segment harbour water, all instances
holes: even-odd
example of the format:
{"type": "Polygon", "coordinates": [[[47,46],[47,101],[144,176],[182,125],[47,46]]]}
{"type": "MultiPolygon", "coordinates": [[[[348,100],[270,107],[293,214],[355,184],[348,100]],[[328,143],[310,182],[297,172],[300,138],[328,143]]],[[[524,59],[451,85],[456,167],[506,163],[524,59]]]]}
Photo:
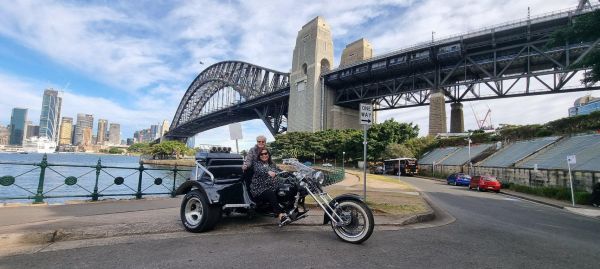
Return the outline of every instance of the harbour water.
{"type": "MultiPolygon", "coordinates": [[[[47,161],[50,166],[45,169],[43,189],[44,196],[53,198],[44,198],[44,201],[52,204],[61,203],[71,200],[90,200],[90,197],[56,197],[60,196],[80,196],[91,195],[95,191],[97,172],[96,166],[100,160],[102,166],[108,166],[112,168],[102,168],[98,176],[97,190],[100,195],[99,199],[129,199],[134,198],[139,186],[143,193],[153,194],[158,193],[169,193],[183,181],[189,177],[189,171],[178,171],[174,181],[174,172],[167,170],[173,167],[154,167],[146,165],[143,167],[154,169],[160,168],[164,170],[145,170],[141,172],[142,180],[140,185],[139,157],[135,156],[71,153],[55,153],[47,155],[47,161]],[[72,184],[72,177],[76,177],[76,183],[72,184]],[[76,165],[81,167],[62,166],[64,165],[76,165]],[[120,177],[124,183],[118,185],[120,177]],[[71,181],[67,180],[71,176],[71,181]]],[[[0,177],[11,176],[15,178],[14,183],[8,186],[0,185],[0,203],[32,203],[32,199],[7,199],[10,198],[31,198],[37,193],[41,171],[40,167],[32,164],[42,162],[43,154],[32,153],[28,154],[8,153],[0,153],[0,177]],[[8,162],[12,164],[2,164],[8,162]]]]}

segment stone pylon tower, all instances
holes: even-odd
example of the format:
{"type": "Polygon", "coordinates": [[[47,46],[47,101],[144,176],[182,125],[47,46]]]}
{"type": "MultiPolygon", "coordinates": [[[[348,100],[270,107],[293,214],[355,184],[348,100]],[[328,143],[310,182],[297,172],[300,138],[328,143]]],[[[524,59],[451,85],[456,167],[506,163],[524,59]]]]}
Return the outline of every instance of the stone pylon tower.
{"type": "Polygon", "coordinates": [[[324,129],[324,118],[325,110],[329,110],[325,106],[325,91],[320,80],[320,76],[323,71],[328,70],[333,66],[333,44],[330,26],[320,17],[316,17],[305,25],[302,28],[298,33],[293,55],[292,66],[290,77],[290,92],[288,112],[288,131],[308,131],[313,132],[324,129]]]}
{"type": "Polygon", "coordinates": [[[460,133],[464,132],[464,124],[463,107],[462,103],[455,102],[457,103],[451,103],[451,109],[450,132],[453,133],[460,133]]]}
{"type": "Polygon", "coordinates": [[[444,94],[440,91],[435,91],[437,92],[432,93],[430,97],[430,104],[429,127],[429,135],[435,136],[440,133],[447,133],[446,121],[445,100],[444,94]]]}

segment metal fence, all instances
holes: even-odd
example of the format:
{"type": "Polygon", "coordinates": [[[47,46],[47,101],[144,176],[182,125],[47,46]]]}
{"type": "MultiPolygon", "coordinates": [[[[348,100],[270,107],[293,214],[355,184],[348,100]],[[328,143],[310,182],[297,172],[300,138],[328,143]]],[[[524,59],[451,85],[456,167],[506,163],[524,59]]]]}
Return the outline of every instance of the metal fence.
{"type": "Polygon", "coordinates": [[[323,181],[323,186],[333,185],[334,184],[343,180],[344,178],[345,173],[345,169],[343,168],[336,167],[330,168],[332,167],[328,168],[322,168],[318,169],[323,172],[325,176],[324,183],[323,181]]]}
{"type": "Polygon", "coordinates": [[[16,175],[2,175],[1,173],[10,169],[0,169],[0,200],[31,200],[35,203],[41,203],[50,198],[90,198],[95,202],[101,197],[134,196],[137,200],[147,195],[170,195],[174,198],[178,179],[184,181],[191,169],[181,169],[176,166],[172,168],[162,168],[146,167],[140,162],[139,167],[104,166],[99,158],[95,165],[56,164],[48,163],[46,154],[39,163],[0,162],[0,167],[18,168],[16,175]]]}

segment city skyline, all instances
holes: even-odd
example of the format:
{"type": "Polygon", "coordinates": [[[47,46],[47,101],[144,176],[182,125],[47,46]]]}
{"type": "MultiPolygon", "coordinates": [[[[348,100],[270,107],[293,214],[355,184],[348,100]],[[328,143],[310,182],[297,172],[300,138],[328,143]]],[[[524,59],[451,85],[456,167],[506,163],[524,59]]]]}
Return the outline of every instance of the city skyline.
{"type": "MultiPolygon", "coordinates": [[[[319,14],[331,25],[334,42],[334,66],[338,66],[343,47],[363,37],[371,42],[374,56],[422,42],[527,17],[529,9],[532,16],[576,6],[579,1],[546,0],[512,1],[474,1],[466,4],[462,0],[401,1],[348,1],[341,5],[333,1],[299,4],[292,1],[279,1],[267,4],[254,2],[187,1],[183,3],[164,3],[149,5],[132,2],[108,5],[105,1],[90,1],[85,4],[59,1],[35,3],[24,1],[0,4],[0,14],[5,18],[0,25],[0,94],[9,98],[0,102],[0,124],[7,125],[11,107],[30,107],[30,115],[39,114],[42,100],[40,89],[53,88],[63,92],[62,115],[74,116],[78,113],[87,113],[102,119],[110,119],[120,124],[124,138],[133,137],[134,131],[145,129],[166,119],[170,121],[185,91],[196,75],[211,64],[225,60],[241,60],[288,73],[291,66],[293,45],[298,29],[319,14]],[[230,20],[233,17],[244,17],[243,21],[230,20]]],[[[472,130],[477,127],[474,114],[482,114],[491,106],[493,123],[531,124],[542,123],[567,116],[574,100],[589,92],[504,99],[465,103],[465,127],[472,130]]],[[[379,112],[379,122],[390,118],[419,125],[422,136],[428,132],[428,106],[379,112]]],[[[259,133],[273,139],[260,119],[242,123],[245,138],[240,142],[241,148],[251,146],[259,133]]],[[[199,135],[198,143],[232,145],[236,142],[226,140],[227,125],[199,135]]]]}

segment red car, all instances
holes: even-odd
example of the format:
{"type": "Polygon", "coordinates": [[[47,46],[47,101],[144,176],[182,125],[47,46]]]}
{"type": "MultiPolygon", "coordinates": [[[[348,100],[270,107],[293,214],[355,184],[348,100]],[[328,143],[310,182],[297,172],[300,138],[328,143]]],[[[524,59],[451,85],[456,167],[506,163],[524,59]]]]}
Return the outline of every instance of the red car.
{"type": "Polygon", "coordinates": [[[500,192],[501,186],[501,184],[495,177],[486,175],[484,176],[474,176],[472,177],[469,185],[469,189],[477,189],[478,191],[482,191],[491,190],[497,193],[500,192]]]}

